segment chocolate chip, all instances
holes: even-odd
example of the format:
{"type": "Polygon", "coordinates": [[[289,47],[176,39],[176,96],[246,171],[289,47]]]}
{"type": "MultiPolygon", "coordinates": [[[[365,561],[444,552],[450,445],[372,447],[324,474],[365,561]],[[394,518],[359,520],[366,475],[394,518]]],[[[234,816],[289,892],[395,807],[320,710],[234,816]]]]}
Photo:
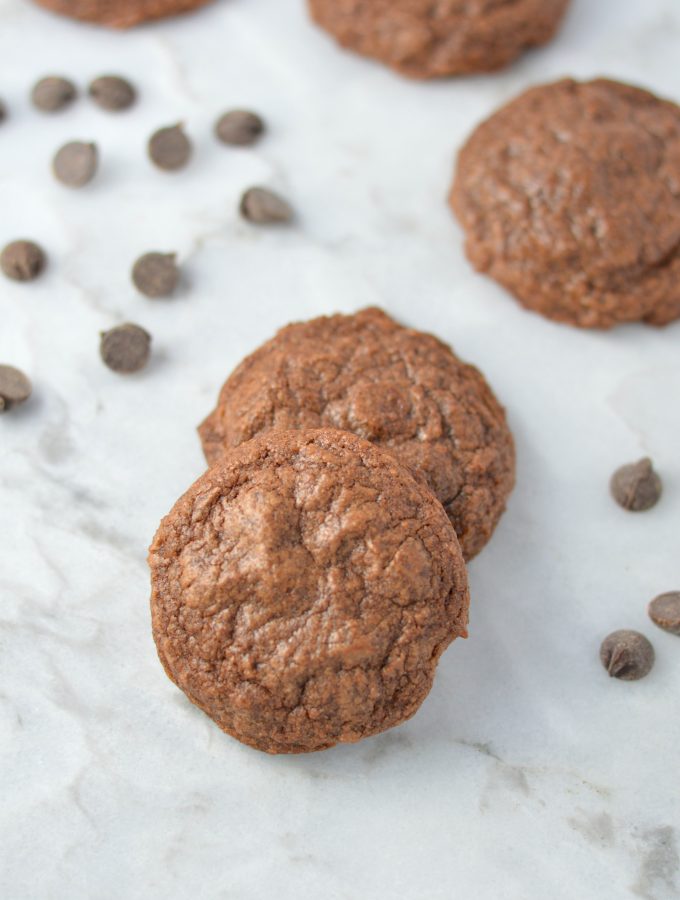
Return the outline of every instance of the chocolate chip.
{"type": "Polygon", "coordinates": [[[5,104],[1,99],[0,102],[0,123],[2,123],[7,117],[7,108],[5,104]]]}
{"type": "Polygon", "coordinates": [[[680,636],[680,591],[674,591],[659,595],[651,601],[648,608],[649,616],[655,624],[664,630],[676,635],[680,636]]]}
{"type": "Polygon", "coordinates": [[[613,475],[610,482],[611,493],[616,502],[625,509],[631,511],[644,511],[654,507],[662,495],[662,483],[660,478],[653,468],[650,458],[644,458],[636,463],[625,465],[617,470],[613,475]]]}
{"type": "Polygon", "coordinates": [[[44,251],[35,243],[25,240],[18,240],[7,245],[0,255],[0,267],[5,276],[15,281],[24,282],[32,281],[39,276],[46,266],[46,257],[44,251]]]}
{"type": "Polygon", "coordinates": [[[62,147],[55,156],[53,162],[53,169],[55,176],[62,184],[74,188],[79,188],[89,183],[94,177],[97,171],[99,158],[97,146],[93,143],[71,142],[62,147]]]}
{"type": "Polygon", "coordinates": [[[152,252],[144,255],[137,260],[132,271],[132,280],[139,291],[146,296],[152,298],[169,297],[177,287],[180,277],[180,270],[176,263],[176,255],[152,252]]]}
{"type": "Polygon", "coordinates": [[[126,323],[101,334],[100,352],[103,362],[112,370],[119,373],[128,374],[137,372],[145,367],[150,357],[151,347],[151,336],[141,327],[130,323],[126,323]]]}
{"type": "Polygon", "coordinates": [[[89,95],[98,106],[107,111],[121,111],[130,108],[136,100],[136,91],[133,85],[122,77],[111,75],[103,75],[92,81],[89,87],[89,95]]]}
{"type": "Polygon", "coordinates": [[[32,91],[31,98],[33,105],[38,109],[44,112],[57,112],[69,106],[75,99],[77,95],[77,90],[73,82],[65,78],[57,76],[48,76],[37,82],[32,91]]]}
{"type": "Polygon", "coordinates": [[[619,630],[609,635],[602,643],[600,651],[600,658],[609,675],[622,680],[633,681],[644,678],[652,670],[655,660],[655,653],[652,645],[646,637],[638,632],[630,630],[619,630]]]}
{"type": "Polygon", "coordinates": [[[187,165],[192,153],[192,144],[183,129],[182,123],[174,126],[163,128],[154,133],[149,141],[148,152],[151,160],[157,167],[167,171],[175,171],[187,165]]]}
{"type": "Polygon", "coordinates": [[[287,223],[293,218],[293,210],[286,200],[270,190],[259,187],[254,187],[245,192],[241,200],[240,209],[242,216],[249,221],[258,224],[287,223]]]}
{"type": "Polygon", "coordinates": [[[264,123],[260,117],[254,113],[244,110],[233,110],[224,114],[217,122],[215,126],[215,132],[217,139],[226,144],[236,146],[248,146],[255,143],[264,131],[264,123]]]}
{"type": "Polygon", "coordinates": [[[24,402],[30,397],[32,390],[31,382],[25,374],[19,370],[9,365],[0,365],[0,413],[10,410],[11,408],[24,402]]]}

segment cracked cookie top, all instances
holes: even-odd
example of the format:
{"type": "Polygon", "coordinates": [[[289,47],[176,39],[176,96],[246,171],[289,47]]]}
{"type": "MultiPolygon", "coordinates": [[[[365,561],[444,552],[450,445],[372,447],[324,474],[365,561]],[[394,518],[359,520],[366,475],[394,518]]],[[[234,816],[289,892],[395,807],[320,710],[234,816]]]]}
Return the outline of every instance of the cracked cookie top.
{"type": "Polygon", "coordinates": [[[660,326],[680,317],[680,107],[642,90],[607,79],[583,83],[567,80],[529,90],[478,127],[460,154],[450,201],[467,234],[466,249],[472,264],[507,287],[525,306],[557,320],[584,327],[607,328],[619,322],[640,320],[660,326]]]}
{"type": "Polygon", "coordinates": [[[335,37],[340,44],[361,54],[380,60],[405,75],[416,78],[431,78],[490,71],[506,66],[527,49],[547,42],[553,37],[569,4],[568,0],[429,0],[308,0],[312,18],[335,37]]]}
{"type": "Polygon", "coordinates": [[[223,386],[216,409],[199,428],[207,461],[214,464],[224,451],[271,429],[330,428],[350,431],[393,452],[399,461],[424,478],[450,516],[466,559],[472,558],[489,541],[514,484],[514,445],[502,408],[479,371],[459,360],[450,348],[432,336],[402,327],[379,309],[371,308],[351,316],[337,315],[289,325],[242,362],[223,386]]]}
{"type": "Polygon", "coordinates": [[[231,451],[181,498],[161,524],[150,552],[153,631],[159,654],[169,677],[224,730],[251,746],[273,753],[314,751],[374,734],[402,722],[415,712],[429,692],[439,656],[456,636],[465,635],[469,602],[465,567],[453,527],[434,496],[387,452],[351,434],[328,430],[268,433],[231,451]]]}

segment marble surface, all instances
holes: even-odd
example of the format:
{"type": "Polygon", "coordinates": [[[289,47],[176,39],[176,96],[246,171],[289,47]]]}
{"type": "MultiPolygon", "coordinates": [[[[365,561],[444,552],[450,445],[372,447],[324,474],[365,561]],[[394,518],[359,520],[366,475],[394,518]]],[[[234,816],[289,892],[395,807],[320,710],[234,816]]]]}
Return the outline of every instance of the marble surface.
{"type": "Polygon", "coordinates": [[[649,598],[680,585],[680,323],[661,331],[635,326],[606,334],[578,332],[524,312],[498,287],[471,272],[462,255],[461,236],[444,203],[455,151],[473,124],[527,85],[567,74],[621,76],[680,100],[680,4],[675,0],[576,0],[559,40],[502,74],[436,84],[416,84],[339,51],[306,21],[302,0],[225,0],[193,17],[118,35],[56,19],[22,0],[0,0],[0,91],[12,113],[0,130],[0,243],[30,235],[48,248],[50,271],[32,286],[0,285],[0,360],[25,368],[35,382],[34,400],[0,422],[0,894],[5,900],[179,898],[347,898],[516,900],[665,899],[680,897],[680,640],[655,629],[645,616],[649,598]],[[226,738],[165,679],[150,637],[145,551],[160,518],[203,467],[194,425],[209,411],[221,381],[241,357],[288,320],[378,303],[407,323],[435,332],[484,369],[508,409],[520,453],[518,486],[494,542],[472,565],[472,636],[446,652],[431,696],[409,724],[361,744],[301,758],[269,758],[226,738]],[[65,114],[46,118],[31,110],[25,97],[32,82],[49,71],[65,72],[81,83],[107,69],[129,75],[141,88],[141,101],[131,113],[113,118],[83,100],[65,114]],[[654,640],[659,660],[651,677],[634,685],[608,680],[597,659],[600,639],[616,627],[640,628],[654,640]],[[616,464],[652,454],[666,481],[660,507],[638,518],[621,512],[608,498],[607,479],[616,464]],[[129,319],[153,332],[155,353],[150,369],[128,380],[112,374],[98,360],[98,331],[129,319]],[[176,300],[152,302],[136,295],[128,280],[130,262],[149,248],[178,251],[186,281],[176,300]],[[52,181],[48,163],[55,148],[72,137],[98,141],[102,152],[102,173],[88,189],[71,193],[52,181]],[[258,182],[290,196],[300,218],[290,230],[253,230],[235,212],[241,191],[258,182]],[[196,159],[186,172],[172,176],[153,171],[143,152],[150,131],[181,119],[196,142],[196,159]],[[211,140],[215,115],[233,105],[251,106],[266,116],[271,132],[256,150],[227,150],[211,140]]]}

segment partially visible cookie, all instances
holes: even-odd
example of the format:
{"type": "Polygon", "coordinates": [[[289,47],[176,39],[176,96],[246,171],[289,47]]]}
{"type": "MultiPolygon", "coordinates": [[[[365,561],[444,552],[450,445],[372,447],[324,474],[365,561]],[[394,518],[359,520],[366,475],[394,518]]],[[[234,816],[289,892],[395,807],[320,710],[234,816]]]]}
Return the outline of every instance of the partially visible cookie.
{"type": "Polygon", "coordinates": [[[510,290],[524,306],[555,320],[586,328],[608,328],[620,322],[641,321],[660,326],[680,317],[680,107],[637,88],[601,78],[584,84],[569,79],[529,90],[479,126],[460,153],[450,202],[466,233],[466,251],[475,268],[490,275],[510,290]]]}
{"type": "Polygon", "coordinates": [[[153,632],[161,660],[169,677],[224,730],[246,744],[271,753],[302,753],[355,741],[397,725],[414,714],[430,690],[439,656],[455,637],[466,635],[469,600],[465,567],[455,533],[440,504],[391,454],[351,434],[330,431],[272,432],[231,451],[181,498],[160,526],[150,552],[153,632]]]}
{"type": "Polygon", "coordinates": [[[240,364],[222,388],[216,409],[199,428],[207,461],[214,464],[225,451],[267,431],[300,428],[334,428],[350,431],[385,448],[426,481],[451,517],[466,559],[474,557],[488,541],[502,513],[514,483],[514,443],[502,408],[479,371],[458,359],[450,348],[432,336],[403,327],[379,309],[371,308],[350,316],[323,317],[287,326],[240,364]]]}
{"type": "Polygon", "coordinates": [[[127,28],[144,22],[194,10],[212,1],[210,0],[35,0],[38,4],[54,12],[77,19],[117,28],[127,28]]]}
{"type": "Polygon", "coordinates": [[[440,0],[436,3],[426,0],[308,0],[312,18],[344,47],[380,61],[408,76],[416,78],[432,78],[492,71],[506,66],[528,48],[546,43],[554,37],[570,0],[460,0],[440,0]]]}

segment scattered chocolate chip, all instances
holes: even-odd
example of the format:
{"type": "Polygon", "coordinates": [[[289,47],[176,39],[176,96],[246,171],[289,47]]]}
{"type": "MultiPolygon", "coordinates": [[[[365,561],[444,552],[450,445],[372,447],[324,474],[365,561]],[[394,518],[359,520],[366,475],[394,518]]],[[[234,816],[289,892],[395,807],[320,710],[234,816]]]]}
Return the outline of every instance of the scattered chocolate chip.
{"type": "Polygon", "coordinates": [[[94,143],[70,142],[62,147],[55,156],[53,162],[53,169],[55,176],[62,184],[74,188],[79,188],[89,183],[94,177],[97,171],[99,159],[98,149],[94,143]]]}
{"type": "Polygon", "coordinates": [[[98,106],[107,111],[121,111],[129,108],[136,102],[136,91],[133,85],[122,77],[111,75],[104,75],[93,80],[89,87],[89,95],[98,106]]]}
{"type": "Polygon", "coordinates": [[[659,595],[651,601],[648,608],[649,616],[655,624],[664,630],[676,635],[680,636],[680,591],[674,591],[659,595]]]}
{"type": "Polygon", "coordinates": [[[1,99],[0,102],[0,123],[2,123],[7,117],[7,108],[5,104],[1,99]]]}
{"type": "Polygon", "coordinates": [[[653,468],[652,461],[648,458],[644,458],[636,463],[625,465],[617,470],[613,475],[610,482],[611,493],[616,502],[625,509],[631,511],[644,511],[654,507],[662,495],[662,483],[660,478],[653,468]]]}
{"type": "Polygon", "coordinates": [[[622,680],[633,681],[644,678],[652,670],[655,660],[655,653],[652,645],[646,637],[638,632],[630,630],[618,630],[609,635],[602,643],[600,651],[600,658],[609,675],[622,680]]]}
{"type": "Polygon", "coordinates": [[[44,112],[55,112],[64,109],[74,101],[77,95],[77,90],[73,82],[65,78],[56,76],[49,76],[38,81],[32,90],[31,99],[34,106],[44,112]]]}
{"type": "Polygon", "coordinates": [[[9,365],[0,365],[0,413],[8,411],[14,406],[18,405],[26,401],[30,397],[32,390],[31,382],[23,372],[9,365]]]}
{"type": "Polygon", "coordinates": [[[7,245],[0,255],[0,267],[5,276],[13,280],[21,282],[31,281],[38,277],[44,269],[46,264],[46,257],[44,252],[36,243],[26,240],[18,240],[7,245]]]}
{"type": "Polygon", "coordinates": [[[192,145],[184,131],[182,123],[174,126],[163,128],[154,133],[149,141],[148,152],[151,160],[157,167],[167,171],[173,171],[183,168],[188,162],[192,153],[192,145]]]}
{"type": "Polygon", "coordinates": [[[220,117],[215,126],[215,132],[217,139],[228,145],[237,146],[248,146],[255,143],[264,131],[264,122],[257,114],[245,110],[233,110],[220,117]]]}
{"type": "Polygon", "coordinates": [[[103,362],[112,370],[119,373],[128,374],[137,372],[144,368],[149,360],[151,349],[151,336],[141,327],[130,323],[126,323],[101,334],[100,352],[103,362]]]}
{"type": "Polygon", "coordinates": [[[176,254],[165,254],[157,252],[152,252],[144,255],[137,260],[133,267],[132,274],[133,283],[141,293],[150,298],[168,297],[173,293],[179,283],[180,275],[180,270],[176,262],[176,254]]]}
{"type": "Polygon", "coordinates": [[[245,192],[241,200],[240,209],[242,216],[249,221],[258,224],[285,223],[290,221],[293,217],[293,210],[286,200],[270,190],[259,187],[253,187],[245,192]]]}

